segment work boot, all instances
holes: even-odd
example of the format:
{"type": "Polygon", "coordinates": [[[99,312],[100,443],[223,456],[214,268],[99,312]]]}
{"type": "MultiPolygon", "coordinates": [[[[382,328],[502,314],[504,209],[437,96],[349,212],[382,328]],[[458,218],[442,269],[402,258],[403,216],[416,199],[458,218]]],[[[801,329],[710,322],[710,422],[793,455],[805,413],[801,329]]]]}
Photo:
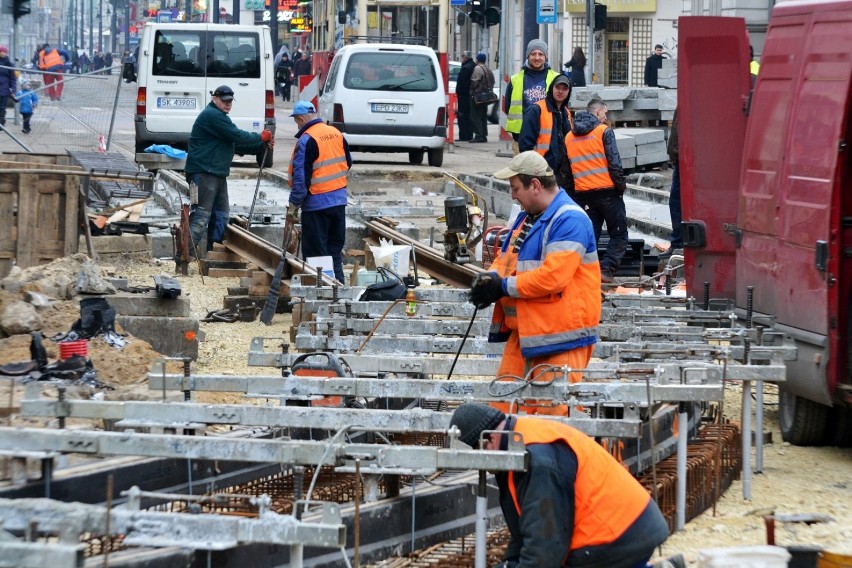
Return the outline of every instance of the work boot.
{"type": "Polygon", "coordinates": [[[605,284],[611,284],[615,282],[615,271],[610,268],[601,268],[601,282],[605,284]]]}

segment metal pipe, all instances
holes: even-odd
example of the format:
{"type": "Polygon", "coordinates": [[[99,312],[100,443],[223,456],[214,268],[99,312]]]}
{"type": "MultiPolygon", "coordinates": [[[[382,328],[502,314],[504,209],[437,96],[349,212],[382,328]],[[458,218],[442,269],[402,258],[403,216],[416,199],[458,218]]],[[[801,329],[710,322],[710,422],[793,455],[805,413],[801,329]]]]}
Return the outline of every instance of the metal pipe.
{"type": "Polygon", "coordinates": [[[751,380],[743,380],[742,401],[742,414],[741,418],[742,426],[742,464],[743,496],[744,499],[751,499],[751,475],[752,475],[751,462],[751,380]]]}
{"type": "Polygon", "coordinates": [[[683,530],[685,523],[685,509],[687,485],[687,475],[686,466],[687,462],[688,422],[688,417],[685,404],[679,404],[678,425],[677,458],[677,482],[676,505],[676,530],[683,530]]]}
{"type": "Polygon", "coordinates": [[[755,473],[762,473],[763,461],[763,448],[764,442],[763,438],[764,424],[764,414],[763,410],[764,396],[764,381],[758,379],[755,383],[756,392],[755,409],[755,467],[754,469],[755,473]]]}
{"type": "Polygon", "coordinates": [[[353,537],[353,564],[355,568],[359,568],[360,564],[360,504],[362,488],[361,483],[360,458],[355,458],[355,496],[354,500],[353,537]]]}
{"type": "Polygon", "coordinates": [[[487,512],[488,508],[487,499],[486,471],[480,469],[479,474],[476,502],[475,533],[475,568],[486,568],[486,564],[487,560],[486,556],[487,550],[486,533],[487,529],[487,512]]]}

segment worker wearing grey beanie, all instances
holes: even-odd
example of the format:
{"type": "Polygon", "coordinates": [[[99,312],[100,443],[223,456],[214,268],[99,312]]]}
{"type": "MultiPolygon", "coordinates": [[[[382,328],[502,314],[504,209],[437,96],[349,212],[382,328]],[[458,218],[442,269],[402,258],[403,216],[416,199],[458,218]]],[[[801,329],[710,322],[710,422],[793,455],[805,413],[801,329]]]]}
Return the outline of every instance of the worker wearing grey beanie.
{"type": "Polygon", "coordinates": [[[539,50],[545,55],[545,59],[549,58],[548,57],[548,47],[547,43],[540,39],[533,39],[528,43],[525,54],[525,58],[529,60],[530,53],[535,50],[539,50]]]}
{"type": "Polygon", "coordinates": [[[523,120],[523,115],[527,108],[545,98],[552,82],[559,73],[549,67],[548,62],[548,44],[540,39],[532,39],[527,45],[525,53],[525,62],[520,72],[512,76],[507,86],[503,100],[503,109],[507,116],[505,130],[512,134],[514,140],[513,149],[516,155],[519,151],[517,144],[523,120]]]}

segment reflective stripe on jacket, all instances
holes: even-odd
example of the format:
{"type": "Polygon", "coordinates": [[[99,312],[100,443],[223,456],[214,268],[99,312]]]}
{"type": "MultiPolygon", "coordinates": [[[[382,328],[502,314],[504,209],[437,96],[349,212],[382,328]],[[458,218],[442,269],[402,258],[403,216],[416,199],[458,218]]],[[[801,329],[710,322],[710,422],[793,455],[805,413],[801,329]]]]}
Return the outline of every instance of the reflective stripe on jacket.
{"type": "Polygon", "coordinates": [[[586,135],[577,136],[571,131],[565,138],[566,148],[570,163],[576,191],[586,191],[614,187],[614,183],[608,171],[608,164],[604,148],[603,139],[604,132],[608,127],[604,124],[600,124],[586,135]]]}
{"type": "Polygon", "coordinates": [[[518,252],[512,250],[526,216],[522,213],[515,223],[510,238],[506,239],[500,253],[490,268],[504,278],[507,295],[495,304],[489,336],[489,342],[505,342],[514,329],[518,332],[522,356],[528,358],[559,353],[596,343],[601,311],[600,268],[593,228],[586,213],[563,191],[559,191],[553,201],[533,225],[518,252]]]}
{"type": "Polygon", "coordinates": [[[40,52],[39,61],[39,69],[45,70],[49,70],[57,66],[64,67],[64,61],[56,49],[54,49],[48,53],[44,51],[40,52]]]}
{"type": "Polygon", "coordinates": [[[553,118],[552,113],[548,110],[547,99],[545,98],[536,103],[540,108],[540,122],[539,135],[534,150],[544,158],[550,148],[553,126],[553,118]]]}
{"type": "MultiPolygon", "coordinates": [[[[525,72],[523,68],[520,72],[512,76],[510,80],[512,86],[511,93],[511,99],[508,106],[507,119],[505,130],[510,133],[516,134],[520,133],[523,120],[523,110],[524,76],[525,72]]],[[[548,69],[545,80],[544,94],[547,92],[552,82],[558,74],[555,70],[548,69]]]]}
{"type": "MultiPolygon", "coordinates": [[[[552,420],[518,417],[512,431],[522,434],[525,446],[563,441],[576,454],[578,466],[574,487],[574,525],[570,549],[575,550],[586,547],[610,543],[617,539],[638,519],[650,501],[650,493],[638,483],[624,466],[617,461],[590,437],[571,427],[552,420]]],[[[523,495],[518,495],[513,471],[508,473],[508,488],[519,516],[522,512],[523,495]]]]}
{"type": "MultiPolygon", "coordinates": [[[[325,193],[344,188],[347,184],[347,173],[349,169],[343,143],[343,136],[339,130],[329,125],[319,122],[309,127],[306,131],[316,143],[319,151],[319,155],[312,165],[312,171],[309,192],[313,194],[325,193]]],[[[291,181],[293,178],[293,164],[295,160],[291,158],[289,169],[289,174],[291,181]]],[[[293,155],[295,156],[296,148],[294,147],[293,155]]]]}

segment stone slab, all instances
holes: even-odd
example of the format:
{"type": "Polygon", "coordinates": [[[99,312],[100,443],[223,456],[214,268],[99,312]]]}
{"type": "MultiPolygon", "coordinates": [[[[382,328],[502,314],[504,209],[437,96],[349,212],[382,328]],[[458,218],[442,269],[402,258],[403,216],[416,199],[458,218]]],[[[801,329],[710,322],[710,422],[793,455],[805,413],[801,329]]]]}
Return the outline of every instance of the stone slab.
{"type": "Polygon", "coordinates": [[[638,145],[636,147],[636,153],[637,157],[642,155],[653,154],[661,152],[666,152],[666,144],[663,140],[658,142],[638,145]]]}
{"type": "Polygon", "coordinates": [[[629,136],[633,138],[637,146],[651,143],[664,141],[665,137],[663,129],[659,128],[646,128],[626,127],[624,128],[619,128],[618,133],[625,136],[629,136]]]}
{"type": "Polygon", "coordinates": [[[619,153],[622,159],[636,157],[636,146],[635,141],[632,137],[621,134],[618,130],[615,130],[616,141],[619,153]]]}
{"type": "Polygon", "coordinates": [[[626,170],[632,169],[636,167],[636,159],[635,157],[631,157],[629,158],[622,158],[622,167],[625,171],[626,170]]]}
{"type": "Polygon", "coordinates": [[[197,319],[185,317],[166,317],[132,316],[117,315],[116,321],[126,332],[151,344],[152,348],[163,355],[171,357],[188,357],[194,360],[198,358],[198,339],[199,323],[197,319]]]}
{"type": "MultiPolygon", "coordinates": [[[[106,256],[110,255],[144,253],[150,253],[152,247],[151,240],[151,235],[127,234],[120,235],[105,235],[92,237],[92,244],[94,249],[97,254],[106,256]]],[[[80,251],[88,251],[88,246],[86,242],[85,235],[80,235],[78,246],[80,251]]]]}
{"type": "Polygon", "coordinates": [[[660,163],[667,162],[669,159],[667,152],[663,151],[647,154],[637,155],[636,160],[636,165],[644,165],[660,163]]]}
{"type": "Polygon", "coordinates": [[[671,88],[669,89],[665,89],[660,92],[658,99],[658,109],[661,111],[674,111],[677,106],[677,88],[671,88]]]}
{"type": "MultiPolygon", "coordinates": [[[[179,296],[174,299],[162,299],[157,297],[154,291],[136,294],[127,292],[123,292],[105,297],[109,304],[116,309],[117,315],[132,316],[177,317],[187,317],[191,315],[189,299],[179,296]]],[[[154,286],[153,280],[146,285],[154,286]]]]}

